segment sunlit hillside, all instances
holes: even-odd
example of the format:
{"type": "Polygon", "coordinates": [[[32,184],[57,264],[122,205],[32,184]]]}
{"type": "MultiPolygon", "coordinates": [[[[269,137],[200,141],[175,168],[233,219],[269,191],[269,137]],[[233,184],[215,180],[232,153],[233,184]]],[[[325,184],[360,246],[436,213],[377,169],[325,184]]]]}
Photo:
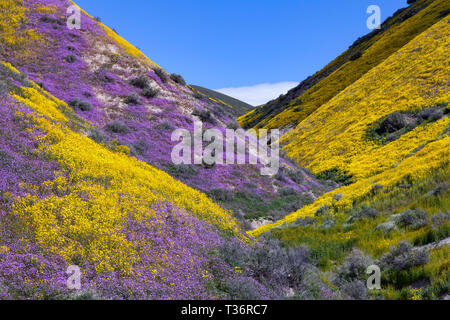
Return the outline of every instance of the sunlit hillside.
{"type": "Polygon", "coordinates": [[[392,298],[404,298],[414,296],[407,286],[426,279],[431,285],[418,291],[429,299],[448,290],[449,236],[449,153],[450,149],[449,122],[450,26],[447,18],[442,18],[361,78],[321,106],[282,138],[287,153],[299,163],[321,176],[338,181],[344,186],[322,196],[311,205],[305,207],[272,224],[263,226],[253,231],[251,235],[258,236],[269,231],[288,245],[308,244],[314,251],[323,268],[328,270],[336,263],[341,264],[352,247],[357,247],[367,253],[373,258],[377,258],[391,250],[401,241],[407,240],[419,247],[428,245],[433,248],[429,262],[423,268],[418,265],[405,266],[385,273],[384,280],[391,285],[383,293],[392,298]]]}
{"type": "Polygon", "coordinates": [[[384,22],[381,28],[357,40],[345,53],[285,95],[242,116],[251,106],[206,89],[187,85],[181,74],[170,74],[100,20],[81,10],[80,30],[69,26],[67,9],[76,4],[66,0],[0,0],[0,220],[0,299],[219,299],[445,299],[450,289],[450,196],[450,125],[450,4],[448,0],[416,0],[384,22]],[[204,129],[266,128],[282,130],[280,169],[274,176],[261,175],[262,164],[175,164],[170,154],[177,142],[170,137],[177,128],[192,132],[196,120],[202,121],[204,129]],[[378,265],[382,272],[382,289],[372,290],[366,286],[367,266],[378,265]],[[67,274],[73,266],[81,271],[81,288],[69,288],[67,274]]]}
{"type": "Polygon", "coordinates": [[[67,8],[74,3],[62,0],[1,1],[0,66],[1,131],[0,146],[1,179],[0,191],[0,297],[8,299],[94,298],[117,299],[198,299],[229,298],[239,296],[242,287],[250,286],[255,299],[279,297],[284,284],[270,286],[248,272],[242,272],[239,265],[230,260],[225,247],[239,248],[243,253],[256,247],[244,232],[250,219],[275,215],[279,218],[304,204],[302,199],[310,200],[333,187],[322,185],[309,173],[286,161],[282,162],[283,171],[277,178],[261,176],[256,166],[234,166],[174,165],[171,160],[171,132],[177,128],[192,129],[195,117],[204,121],[207,127],[234,127],[237,112],[229,106],[195,94],[179,75],[169,74],[115,32],[82,11],[80,30],[67,28],[67,8]],[[66,286],[66,268],[76,264],[83,272],[83,292],[72,292],[66,286]],[[287,194],[278,191],[283,188],[293,190],[287,194]]]}
{"type": "Polygon", "coordinates": [[[378,65],[422,32],[448,14],[448,0],[420,0],[415,2],[408,7],[397,11],[394,16],[389,18],[382,24],[381,29],[376,29],[367,35],[359,39],[345,52],[320,71],[307,79],[298,86],[285,95],[241,117],[239,121],[243,127],[272,128],[291,128],[300,123],[317,109],[363,76],[370,70],[378,65]]]}

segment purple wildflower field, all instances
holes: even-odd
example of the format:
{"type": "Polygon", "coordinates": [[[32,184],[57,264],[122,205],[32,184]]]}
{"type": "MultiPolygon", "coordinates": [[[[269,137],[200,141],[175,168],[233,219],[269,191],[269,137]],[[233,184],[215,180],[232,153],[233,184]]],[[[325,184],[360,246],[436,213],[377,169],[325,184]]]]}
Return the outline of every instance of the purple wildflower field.
{"type": "MultiPolygon", "coordinates": [[[[0,60],[11,65],[0,65],[0,239],[0,299],[273,299],[285,295],[285,291],[294,285],[289,279],[290,269],[283,265],[274,271],[275,261],[290,261],[296,257],[296,266],[310,267],[306,256],[286,251],[266,250],[264,243],[246,237],[244,228],[251,219],[271,217],[275,212],[285,215],[310,202],[335,186],[321,184],[308,171],[283,158],[281,172],[273,178],[259,175],[260,165],[173,166],[170,155],[176,143],[171,141],[171,132],[178,127],[193,130],[193,113],[203,110],[210,118],[206,128],[218,127],[222,130],[239,115],[226,105],[196,96],[190,87],[175,82],[160,68],[142,55],[130,53],[130,48],[114,36],[112,31],[83,13],[80,30],[69,30],[65,24],[66,8],[72,4],[64,0],[8,0],[5,8],[23,20],[18,37],[28,37],[27,30],[33,30],[32,40],[10,45],[3,41],[0,50],[0,60]],[[75,196],[76,202],[94,207],[93,195],[81,193],[80,181],[75,180],[76,170],[70,171],[66,162],[51,151],[57,139],[45,145],[50,130],[73,130],[80,141],[86,136],[95,141],[102,152],[115,152],[122,147],[125,155],[165,172],[188,186],[207,194],[211,198],[199,199],[195,193],[185,195],[196,205],[206,203],[203,215],[220,211],[237,225],[235,235],[214,225],[173,199],[159,199],[143,211],[153,213],[137,219],[134,212],[127,212],[113,227],[119,238],[130,246],[125,253],[128,269],[101,269],[102,263],[91,258],[89,250],[114,253],[120,249],[106,243],[104,248],[92,248],[92,241],[79,237],[75,222],[63,236],[75,241],[83,254],[66,255],[63,249],[45,246],[40,223],[34,223],[34,211],[27,217],[18,208],[55,202],[67,203],[75,196]],[[50,110],[49,101],[57,101],[59,111],[69,119],[67,124],[54,119],[16,97],[33,100],[24,93],[29,88],[44,108],[50,110]],[[74,264],[82,269],[82,290],[75,291],[67,287],[67,267],[74,264]],[[64,189],[58,188],[57,179],[67,179],[64,189]],[[294,207],[281,207],[280,203],[293,202],[294,207]],[[250,208],[256,210],[248,217],[243,212],[250,208]],[[268,266],[261,266],[256,261],[267,261],[268,266]]],[[[70,219],[57,211],[53,224],[59,228],[84,213],[73,211],[70,219]]],[[[47,218],[56,211],[43,204],[39,208],[47,218]]],[[[108,181],[95,181],[101,190],[108,191],[108,181]]],[[[326,283],[319,296],[329,296],[326,283]]]]}

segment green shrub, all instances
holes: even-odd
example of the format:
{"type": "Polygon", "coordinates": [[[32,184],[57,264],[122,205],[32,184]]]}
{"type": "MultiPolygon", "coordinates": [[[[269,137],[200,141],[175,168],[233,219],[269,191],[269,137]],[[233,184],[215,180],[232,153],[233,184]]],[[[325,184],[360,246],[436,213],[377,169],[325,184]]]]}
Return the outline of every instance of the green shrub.
{"type": "Polygon", "coordinates": [[[297,227],[299,226],[304,227],[312,225],[314,225],[314,219],[310,217],[305,217],[303,218],[299,218],[293,223],[289,225],[293,227],[297,227]]]}
{"type": "Polygon", "coordinates": [[[347,221],[347,223],[352,223],[356,221],[364,218],[375,219],[379,214],[378,210],[375,209],[368,206],[362,206],[361,209],[360,209],[353,214],[347,221]]]}
{"type": "Polygon", "coordinates": [[[428,262],[429,258],[429,252],[425,249],[414,249],[410,243],[406,241],[401,241],[396,247],[392,247],[389,252],[385,254],[379,259],[378,263],[382,270],[388,270],[399,271],[406,270],[410,268],[420,266],[424,266],[428,262]]]}
{"type": "Polygon", "coordinates": [[[284,171],[289,178],[293,181],[298,184],[302,184],[304,181],[304,177],[302,169],[296,169],[292,170],[286,170],[284,171]]]}
{"type": "Polygon", "coordinates": [[[102,143],[105,141],[105,137],[103,133],[99,130],[96,128],[92,128],[94,129],[91,129],[88,135],[88,137],[98,143],[102,143]]]}
{"type": "Polygon", "coordinates": [[[397,140],[398,138],[414,129],[420,125],[434,122],[444,117],[446,110],[447,103],[441,103],[433,106],[413,111],[395,112],[388,115],[370,126],[366,132],[366,138],[381,144],[385,144],[397,140]]]}
{"type": "Polygon", "coordinates": [[[315,216],[318,217],[323,216],[329,214],[330,210],[330,207],[327,205],[323,205],[325,206],[321,206],[315,213],[315,216]]]}
{"type": "Polygon", "coordinates": [[[92,107],[90,103],[85,101],[83,101],[77,98],[68,102],[69,105],[75,109],[77,109],[83,111],[88,111],[92,110],[92,107]]]}
{"type": "Polygon", "coordinates": [[[164,121],[160,123],[156,126],[157,129],[161,129],[165,131],[173,131],[175,129],[173,125],[168,121],[166,121],[168,120],[164,121]]]}
{"type": "Polygon", "coordinates": [[[165,73],[162,69],[156,68],[158,69],[154,69],[155,74],[159,77],[162,82],[165,83],[167,82],[167,78],[165,73]]]}
{"type": "Polygon", "coordinates": [[[362,53],[359,51],[356,52],[350,56],[350,61],[353,61],[359,59],[361,56],[362,58],[362,53]]]}
{"type": "Polygon", "coordinates": [[[141,95],[147,98],[153,98],[157,96],[159,92],[157,89],[151,88],[150,87],[142,90],[141,95]]]}
{"type": "Polygon", "coordinates": [[[221,202],[228,202],[233,200],[234,195],[232,191],[225,189],[219,188],[215,188],[217,189],[213,189],[207,192],[208,196],[212,198],[213,200],[221,202]]]}
{"type": "Polygon", "coordinates": [[[338,267],[337,272],[337,277],[338,277],[337,281],[344,280],[356,280],[354,279],[362,280],[366,278],[366,270],[373,262],[370,256],[363,254],[361,250],[356,248],[350,252],[344,260],[342,265],[338,267]]]}
{"type": "Polygon", "coordinates": [[[236,120],[234,120],[230,121],[227,125],[228,130],[229,129],[237,130],[241,127],[240,126],[236,120]]]}
{"type": "Polygon", "coordinates": [[[171,79],[175,82],[181,85],[185,86],[186,84],[186,83],[183,77],[180,75],[172,73],[170,76],[171,79]]]}
{"type": "Polygon", "coordinates": [[[359,300],[363,300],[366,299],[367,295],[367,289],[366,284],[362,281],[355,279],[356,280],[348,281],[344,281],[344,282],[340,284],[340,287],[341,291],[349,297],[353,299],[359,300]]]}
{"type": "Polygon", "coordinates": [[[413,210],[407,210],[403,212],[400,214],[398,222],[400,226],[406,227],[410,227],[414,230],[421,228],[427,225],[428,225],[429,221],[428,214],[426,211],[420,209],[417,209],[413,210]]]}
{"type": "Polygon", "coordinates": [[[128,133],[129,129],[128,128],[122,121],[118,120],[117,120],[110,123],[106,126],[106,130],[118,134],[124,134],[128,133]]]}
{"type": "Polygon", "coordinates": [[[193,95],[194,98],[200,100],[202,100],[206,97],[200,93],[201,92],[195,91],[193,95]]]}
{"type": "Polygon", "coordinates": [[[133,86],[137,88],[144,89],[148,88],[149,84],[148,78],[144,76],[138,76],[140,77],[133,78],[130,80],[130,84],[133,86]]]}
{"type": "Polygon", "coordinates": [[[448,211],[444,213],[435,214],[437,215],[432,216],[431,220],[432,222],[432,227],[434,228],[438,228],[447,223],[450,221],[450,211],[448,211]]]}
{"type": "Polygon", "coordinates": [[[38,20],[41,22],[45,23],[49,23],[62,24],[62,22],[58,19],[47,16],[49,15],[45,15],[43,16],[38,20]]]}
{"type": "Polygon", "coordinates": [[[295,195],[299,193],[294,189],[290,187],[283,187],[279,189],[278,192],[281,196],[286,196],[295,195]]]}
{"type": "Polygon", "coordinates": [[[133,93],[125,97],[124,102],[127,104],[132,105],[136,105],[140,103],[140,101],[139,96],[135,93],[133,93]]]}
{"type": "Polygon", "coordinates": [[[3,96],[9,93],[9,89],[7,83],[0,79],[0,96],[3,96]]]}
{"type": "Polygon", "coordinates": [[[333,169],[326,170],[318,174],[317,177],[318,179],[326,181],[326,180],[330,180],[342,185],[349,185],[353,183],[353,175],[350,174],[337,168],[333,168],[333,169]]]}
{"type": "Polygon", "coordinates": [[[195,109],[192,113],[193,116],[197,116],[201,121],[205,123],[209,123],[214,125],[216,122],[212,115],[210,111],[205,109],[195,109]]]}
{"type": "Polygon", "coordinates": [[[167,164],[167,171],[172,177],[177,178],[187,179],[194,176],[198,175],[199,173],[198,169],[193,165],[180,164],[180,165],[169,164],[168,166],[167,164]]]}
{"type": "Polygon", "coordinates": [[[147,142],[143,140],[140,140],[134,143],[133,144],[131,149],[133,150],[135,154],[142,155],[146,154],[145,153],[148,149],[149,148],[147,142]]]}

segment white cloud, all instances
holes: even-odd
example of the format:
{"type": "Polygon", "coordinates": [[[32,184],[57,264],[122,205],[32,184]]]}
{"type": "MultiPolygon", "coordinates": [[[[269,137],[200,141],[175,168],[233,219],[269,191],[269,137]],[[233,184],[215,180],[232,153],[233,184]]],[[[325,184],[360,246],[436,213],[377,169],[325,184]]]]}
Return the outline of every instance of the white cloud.
{"type": "Polygon", "coordinates": [[[240,100],[254,106],[258,106],[263,104],[278,97],[279,95],[287,93],[291,89],[295,87],[300,83],[296,82],[282,82],[273,84],[267,83],[244,87],[226,88],[214,90],[240,100]]]}

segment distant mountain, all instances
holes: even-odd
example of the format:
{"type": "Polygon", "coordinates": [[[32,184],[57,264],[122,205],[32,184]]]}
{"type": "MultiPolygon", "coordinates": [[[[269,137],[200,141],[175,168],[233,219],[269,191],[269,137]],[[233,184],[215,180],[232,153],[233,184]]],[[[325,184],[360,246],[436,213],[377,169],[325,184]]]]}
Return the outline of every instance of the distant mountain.
{"type": "Polygon", "coordinates": [[[222,103],[231,107],[235,110],[238,116],[244,115],[255,108],[255,107],[248,104],[244,102],[219,92],[194,85],[190,85],[194,90],[220,103],[222,103]]]}

